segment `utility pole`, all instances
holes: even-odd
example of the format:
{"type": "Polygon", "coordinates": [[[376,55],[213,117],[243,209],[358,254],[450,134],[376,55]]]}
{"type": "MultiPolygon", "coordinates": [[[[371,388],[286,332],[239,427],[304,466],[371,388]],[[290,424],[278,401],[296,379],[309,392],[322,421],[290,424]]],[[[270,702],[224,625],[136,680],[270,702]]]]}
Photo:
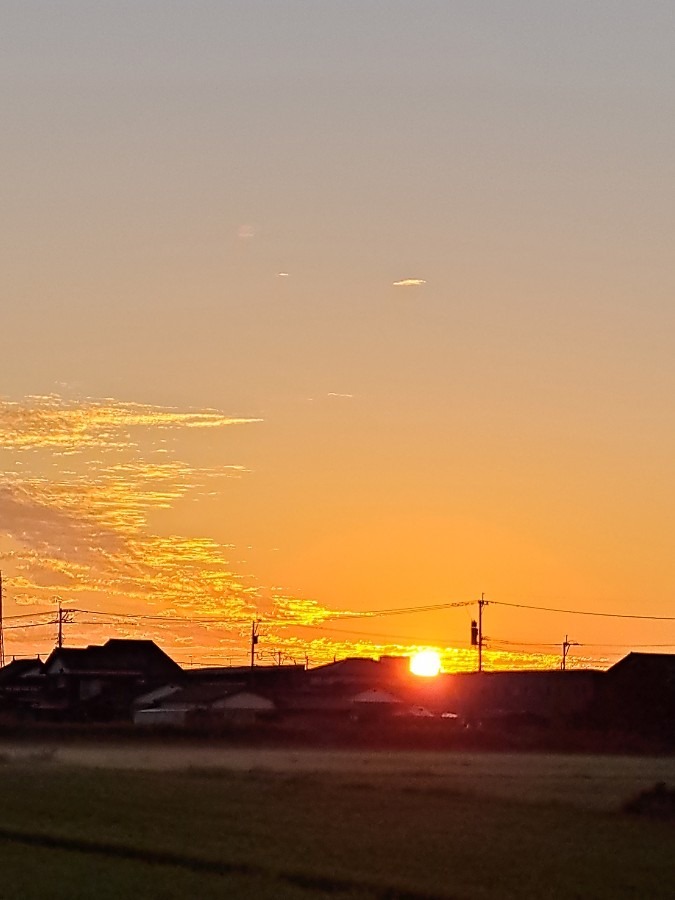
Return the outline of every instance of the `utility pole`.
{"type": "Polygon", "coordinates": [[[63,646],[63,625],[73,623],[72,613],[63,609],[61,600],[59,600],[57,620],[58,627],[57,642],[57,646],[60,650],[63,646]]]}
{"type": "Polygon", "coordinates": [[[482,655],[484,639],[483,638],[483,626],[482,622],[483,616],[483,608],[489,603],[484,598],[484,593],[482,593],[479,601],[478,602],[479,609],[478,616],[478,671],[482,673],[482,655]]]}
{"type": "Polygon", "coordinates": [[[3,590],[2,573],[0,570],[0,667],[4,667],[5,663],[4,637],[3,618],[3,590]]]}
{"type": "Polygon", "coordinates": [[[566,662],[569,651],[572,646],[580,646],[576,641],[570,641],[568,635],[565,635],[565,639],[562,643],[562,654],[561,663],[560,667],[562,671],[566,671],[566,662]]]}
{"type": "Polygon", "coordinates": [[[258,630],[258,624],[254,619],[251,626],[250,649],[250,666],[249,683],[251,688],[253,688],[255,681],[255,677],[254,670],[255,672],[256,647],[259,641],[258,630]]]}
{"type": "Polygon", "coordinates": [[[258,643],[259,638],[258,633],[258,623],[253,620],[251,630],[250,653],[250,666],[252,671],[255,666],[255,648],[258,643]]]}

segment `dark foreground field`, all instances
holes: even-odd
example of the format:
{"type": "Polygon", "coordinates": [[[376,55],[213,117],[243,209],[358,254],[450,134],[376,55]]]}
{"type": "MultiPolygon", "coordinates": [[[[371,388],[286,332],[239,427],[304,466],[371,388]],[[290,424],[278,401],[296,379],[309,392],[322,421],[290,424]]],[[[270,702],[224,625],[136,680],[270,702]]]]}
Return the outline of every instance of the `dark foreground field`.
{"type": "Polygon", "coordinates": [[[247,750],[239,749],[236,764],[202,765],[155,769],[146,765],[146,770],[76,767],[44,752],[5,754],[0,769],[1,810],[0,827],[0,898],[75,900],[82,898],[201,898],[434,897],[506,900],[510,898],[613,898],[672,898],[675,894],[675,826],[671,823],[631,817],[619,811],[623,800],[658,780],[675,780],[674,760],[475,754],[286,754],[252,757],[247,767],[247,750]]]}

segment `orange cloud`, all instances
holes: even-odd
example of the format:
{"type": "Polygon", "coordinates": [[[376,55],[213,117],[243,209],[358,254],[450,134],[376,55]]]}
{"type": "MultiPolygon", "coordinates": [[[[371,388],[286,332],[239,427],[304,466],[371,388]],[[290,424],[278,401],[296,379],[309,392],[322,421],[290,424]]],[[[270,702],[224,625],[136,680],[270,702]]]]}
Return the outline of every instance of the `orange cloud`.
{"type": "MultiPolygon", "coordinates": [[[[332,610],[316,600],[286,594],[282,589],[264,587],[250,573],[238,571],[230,562],[233,548],[205,534],[181,535],[162,529],[162,512],[189,495],[196,498],[214,494],[228,477],[245,477],[248,469],[240,463],[215,467],[194,466],[163,446],[167,432],[198,428],[221,428],[260,420],[231,417],[214,410],[186,412],[112,400],[71,402],[54,397],[30,397],[23,403],[0,402],[0,552],[10,601],[42,611],[57,597],[78,610],[97,610],[94,614],[76,612],[69,640],[82,643],[112,635],[153,637],[182,660],[245,662],[251,619],[261,618],[261,653],[281,652],[284,658],[315,663],[328,661],[335,656],[406,654],[417,646],[395,639],[380,640],[376,634],[339,633],[328,625],[329,620],[359,613],[332,610]],[[144,429],[142,447],[130,434],[136,429],[144,429]],[[73,464],[62,465],[63,452],[75,454],[73,464]],[[57,476],[51,474],[55,457],[57,476]],[[113,457],[103,451],[116,450],[113,457]]],[[[34,653],[37,632],[48,635],[47,628],[31,630],[20,623],[11,631],[11,645],[34,653]]],[[[448,667],[471,668],[476,663],[472,651],[438,646],[448,667]]],[[[486,664],[503,665],[505,660],[541,665],[544,660],[527,655],[486,650],[486,664]]]]}
{"type": "Polygon", "coordinates": [[[132,446],[131,430],[142,428],[161,429],[180,428],[221,428],[226,426],[259,423],[262,419],[229,416],[215,410],[181,411],[175,409],[111,400],[87,400],[80,402],[69,402],[57,395],[28,397],[23,404],[0,399],[0,444],[4,449],[15,450],[49,449],[66,453],[73,453],[94,449],[124,449],[132,446]]]}

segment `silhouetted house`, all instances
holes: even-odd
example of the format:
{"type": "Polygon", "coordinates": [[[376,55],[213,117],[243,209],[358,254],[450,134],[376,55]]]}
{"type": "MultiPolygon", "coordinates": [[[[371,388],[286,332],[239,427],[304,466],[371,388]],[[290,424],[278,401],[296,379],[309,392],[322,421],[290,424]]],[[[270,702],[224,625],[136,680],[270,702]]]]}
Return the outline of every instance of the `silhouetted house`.
{"type": "Polygon", "coordinates": [[[363,658],[350,658],[319,667],[308,672],[308,685],[311,691],[330,697],[341,697],[344,705],[353,707],[355,694],[378,696],[378,692],[386,692],[395,697],[400,704],[396,715],[415,709],[422,712],[420,717],[445,717],[449,720],[453,713],[473,722],[499,721],[507,718],[541,724],[580,721],[589,716],[598,695],[603,673],[590,670],[557,670],[478,672],[453,674],[443,673],[427,679],[410,673],[408,657],[382,657],[379,661],[363,658]]]}
{"type": "Polygon", "coordinates": [[[350,697],[351,710],[353,718],[357,720],[368,720],[388,718],[401,710],[404,706],[402,700],[390,692],[381,688],[375,687],[358,693],[350,697]]]}
{"type": "Polygon", "coordinates": [[[136,697],[132,705],[133,717],[137,725],[200,728],[215,728],[225,725],[250,723],[261,718],[269,718],[278,708],[278,697],[302,692],[306,673],[303,665],[283,665],[279,666],[208,667],[183,670],[181,676],[136,697]]]}
{"type": "Polygon", "coordinates": [[[384,706],[389,707],[401,703],[400,699],[389,692],[379,688],[372,688],[359,693],[351,697],[351,702],[358,706],[384,706]]]}
{"type": "Polygon", "coordinates": [[[110,639],[103,645],[91,645],[85,648],[62,648],[54,650],[45,663],[46,688],[38,710],[43,718],[108,720],[129,718],[132,700],[142,691],[182,678],[184,670],[151,640],[110,639]]]}
{"type": "MultiPolygon", "coordinates": [[[[408,657],[383,657],[378,660],[359,657],[351,657],[308,670],[302,686],[296,685],[292,691],[282,692],[279,697],[279,707],[285,719],[305,720],[305,725],[317,728],[341,720],[366,721],[410,714],[420,710],[429,693],[423,695],[418,689],[422,688],[421,680],[411,674],[408,657]]],[[[434,715],[425,708],[424,715],[434,715]]]]}
{"type": "Polygon", "coordinates": [[[383,656],[378,660],[361,657],[351,657],[313,668],[308,671],[308,684],[313,687],[324,687],[328,688],[339,685],[367,689],[374,686],[393,687],[410,681],[411,677],[408,657],[399,657],[383,656]]]}
{"type": "Polygon", "coordinates": [[[46,679],[45,674],[45,665],[38,657],[29,659],[15,659],[0,669],[0,710],[20,718],[31,714],[34,707],[39,701],[43,691],[46,679]]]}
{"type": "MultiPolygon", "coordinates": [[[[357,695],[375,691],[381,687],[381,673],[378,661],[368,658],[354,657],[337,661],[307,670],[304,683],[284,692],[280,698],[280,703],[285,718],[305,725],[314,730],[339,720],[348,720],[356,717],[359,707],[354,707],[354,699],[357,695]]],[[[378,705],[371,705],[370,716],[378,711],[378,705]]],[[[369,709],[363,705],[364,715],[369,709]]]]}
{"type": "Polygon", "coordinates": [[[215,730],[235,725],[250,725],[262,718],[268,718],[277,710],[272,698],[250,690],[242,690],[223,684],[196,684],[169,691],[160,697],[154,692],[137,698],[134,704],[133,720],[136,725],[148,727],[167,727],[215,730]]]}
{"type": "Polygon", "coordinates": [[[305,679],[305,665],[291,665],[241,666],[232,666],[193,668],[184,670],[184,680],[186,684],[213,684],[228,685],[235,687],[269,691],[289,689],[303,684],[305,679]]]}
{"type": "MultiPolygon", "coordinates": [[[[355,694],[377,690],[387,692],[400,702],[394,715],[412,715],[416,709],[419,718],[438,716],[454,710],[450,686],[452,676],[443,674],[427,678],[414,675],[410,670],[410,658],[403,656],[383,656],[378,660],[363,658],[348,658],[309,670],[307,682],[311,690],[329,695],[342,694],[347,705],[352,704],[355,694]]],[[[353,705],[348,707],[353,711],[353,705]]]]}
{"type": "Polygon", "coordinates": [[[469,721],[486,723],[504,721],[529,721],[533,724],[580,723],[589,719],[600,692],[604,673],[592,670],[543,670],[527,671],[517,670],[476,673],[461,673],[449,676],[449,702],[457,713],[469,721]]]}
{"type": "Polygon", "coordinates": [[[352,657],[309,669],[307,682],[309,687],[315,689],[329,689],[337,687],[346,687],[366,689],[381,682],[381,669],[378,661],[370,658],[352,657]]]}
{"type": "Polygon", "coordinates": [[[149,691],[145,691],[135,697],[131,705],[132,715],[136,710],[158,706],[161,702],[170,696],[181,690],[184,686],[182,679],[176,679],[171,682],[153,688],[149,691]]]}
{"type": "Polygon", "coordinates": [[[606,724],[623,731],[630,731],[675,741],[675,654],[665,654],[632,652],[606,671],[602,705],[606,724]]]}

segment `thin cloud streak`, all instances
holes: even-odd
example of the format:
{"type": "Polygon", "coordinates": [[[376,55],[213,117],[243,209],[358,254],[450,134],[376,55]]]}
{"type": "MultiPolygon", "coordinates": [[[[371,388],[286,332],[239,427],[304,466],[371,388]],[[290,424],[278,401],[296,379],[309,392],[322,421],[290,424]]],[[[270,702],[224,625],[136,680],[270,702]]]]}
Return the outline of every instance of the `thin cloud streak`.
{"type": "Polygon", "coordinates": [[[0,399],[0,447],[9,450],[51,449],[65,453],[74,453],[94,449],[106,450],[127,448],[134,445],[130,435],[131,429],[146,428],[164,429],[179,428],[221,428],[227,426],[260,423],[262,419],[230,416],[214,410],[187,411],[108,399],[101,400],[89,399],[79,402],[68,401],[57,395],[27,397],[23,404],[0,399]]]}
{"type": "Polygon", "coordinates": [[[274,594],[272,599],[250,574],[233,570],[229,558],[233,548],[207,536],[161,533],[161,513],[189,494],[194,499],[216,496],[225,479],[246,477],[248,470],[241,463],[202,468],[178,459],[165,446],[165,435],[195,428],[217,429],[261,420],[228,416],[215,410],[186,412],[112,400],[74,402],[52,397],[28,397],[24,403],[0,401],[0,460],[11,452],[11,468],[0,469],[0,540],[9,548],[2,556],[11,571],[12,600],[20,605],[45,605],[57,593],[66,601],[116,607],[123,611],[132,605],[145,611],[150,605],[165,613],[226,615],[235,621],[248,622],[261,610],[282,620],[304,622],[319,621],[332,614],[315,602],[274,594]],[[59,477],[44,474],[45,461],[60,457],[64,448],[80,455],[70,468],[58,465],[59,477]],[[143,429],[143,452],[130,435],[131,429],[143,429]],[[102,452],[112,448],[120,453],[114,464],[102,452]],[[147,460],[162,449],[161,462],[147,460]]]}

